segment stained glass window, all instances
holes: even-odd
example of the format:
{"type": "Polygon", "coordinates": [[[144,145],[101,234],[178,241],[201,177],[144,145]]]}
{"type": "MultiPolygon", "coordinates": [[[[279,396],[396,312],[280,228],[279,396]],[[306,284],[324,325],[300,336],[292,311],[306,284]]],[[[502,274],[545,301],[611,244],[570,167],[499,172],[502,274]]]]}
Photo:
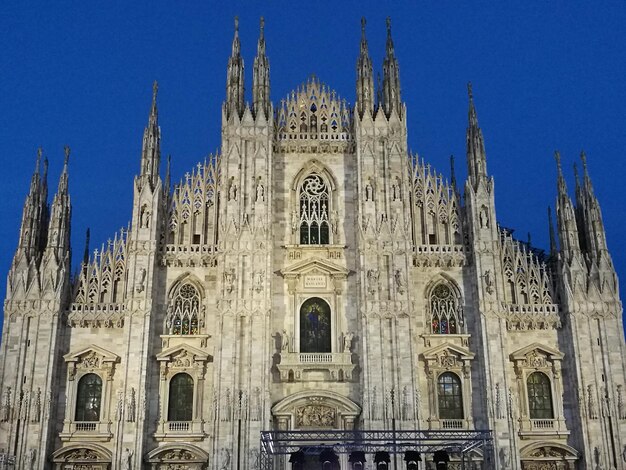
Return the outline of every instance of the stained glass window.
{"type": "Polygon", "coordinates": [[[309,299],[304,302],[300,310],[300,352],[331,352],[331,326],[330,307],[327,302],[319,298],[314,297],[309,299]]]}
{"type": "Polygon", "coordinates": [[[196,288],[191,283],[185,283],[177,291],[172,302],[169,307],[166,326],[167,334],[178,335],[194,335],[199,333],[199,320],[198,320],[200,304],[200,297],[196,288]]]}
{"type": "Polygon", "coordinates": [[[527,382],[527,386],[529,405],[529,414],[531,419],[553,419],[554,417],[552,404],[551,387],[550,379],[543,373],[539,372],[534,372],[528,376],[527,382]]]}
{"type": "Polygon", "coordinates": [[[75,416],[75,421],[100,421],[100,415],[102,388],[102,380],[98,375],[91,373],[85,375],[79,380],[77,390],[77,396],[75,416]]]}
{"type": "Polygon", "coordinates": [[[300,244],[330,244],[329,225],[328,219],[330,210],[329,205],[329,190],[323,178],[315,172],[306,177],[300,187],[299,199],[300,217],[300,244]]]}
{"type": "Polygon", "coordinates": [[[168,410],[168,421],[192,421],[193,398],[194,384],[192,377],[185,373],[178,373],[170,380],[168,410]]]}
{"type": "Polygon", "coordinates": [[[442,283],[435,286],[430,297],[430,306],[432,333],[437,334],[457,334],[461,332],[459,327],[461,323],[459,300],[451,288],[446,284],[442,283]]]}
{"type": "Polygon", "coordinates": [[[447,372],[440,375],[438,379],[438,396],[439,418],[442,419],[463,419],[462,391],[461,386],[461,382],[458,376],[453,373],[447,372]]]}

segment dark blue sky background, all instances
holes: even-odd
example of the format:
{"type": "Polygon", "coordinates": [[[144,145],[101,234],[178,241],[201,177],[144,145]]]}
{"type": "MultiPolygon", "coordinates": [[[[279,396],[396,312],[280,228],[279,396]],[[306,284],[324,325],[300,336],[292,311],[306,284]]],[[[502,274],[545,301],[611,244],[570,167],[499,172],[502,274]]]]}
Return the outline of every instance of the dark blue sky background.
{"type": "Polygon", "coordinates": [[[457,157],[457,179],[465,178],[466,83],[472,80],[479,119],[486,141],[489,172],[495,177],[497,214],[500,224],[517,229],[516,236],[524,240],[531,231],[534,246],[548,247],[546,206],[554,204],[556,189],[553,151],[560,148],[570,190],[574,187],[571,167],[583,147],[587,152],[589,167],[603,211],[609,246],[619,274],[626,283],[626,253],[621,242],[626,226],[623,206],[626,166],[626,2],[519,2],[383,1],[370,2],[112,1],[1,2],[0,11],[0,156],[2,163],[0,191],[0,278],[5,279],[17,242],[21,212],[39,145],[50,160],[50,193],[55,191],[65,144],[71,145],[70,188],[73,205],[72,238],[75,270],[83,249],[85,228],[91,227],[93,249],[129,222],[131,210],[133,175],[138,172],[143,128],[147,121],[153,79],[159,80],[159,105],[163,155],[171,153],[174,182],[220,144],[220,106],[224,97],[226,66],[232,38],[234,15],[239,15],[242,47],[246,68],[247,94],[250,99],[252,61],[256,50],[259,16],[265,15],[267,47],[271,65],[271,96],[276,102],[313,73],[348,100],[354,102],[355,62],[358,54],[361,16],[366,16],[370,52],[376,69],[381,71],[385,37],[385,16],[391,16],[404,98],[408,108],[409,146],[448,177],[450,153],[457,157]]]}

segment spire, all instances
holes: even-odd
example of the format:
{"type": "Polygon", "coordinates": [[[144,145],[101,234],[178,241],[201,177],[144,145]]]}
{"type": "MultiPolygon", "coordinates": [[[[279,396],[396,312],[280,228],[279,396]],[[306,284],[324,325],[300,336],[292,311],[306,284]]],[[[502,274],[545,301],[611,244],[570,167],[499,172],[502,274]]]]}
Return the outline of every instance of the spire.
{"type": "Polygon", "coordinates": [[[239,22],[238,17],[235,17],[235,26],[234,37],[232,45],[232,52],[228,62],[227,77],[226,104],[226,112],[227,118],[236,113],[240,116],[243,114],[244,106],[244,67],[243,60],[240,53],[239,26],[239,22]]]}
{"type": "Polygon", "coordinates": [[[567,260],[571,259],[572,255],[580,251],[580,244],[579,240],[575,214],[572,202],[567,192],[567,188],[561,165],[561,157],[559,152],[555,150],[555,158],[557,166],[557,188],[558,192],[556,208],[557,220],[557,226],[561,250],[567,260]]]}
{"type": "Polygon", "coordinates": [[[366,21],[363,16],[361,19],[361,32],[360,53],[357,62],[357,79],[356,83],[357,105],[359,116],[362,118],[365,112],[373,113],[374,95],[373,70],[371,60],[369,56],[365,29],[366,21]]]}
{"type": "Polygon", "coordinates": [[[57,192],[54,197],[52,202],[48,230],[48,236],[46,248],[46,254],[50,253],[55,255],[57,260],[69,263],[69,257],[66,258],[70,248],[70,225],[71,207],[68,186],[68,168],[70,155],[71,151],[69,146],[64,146],[64,165],[59,180],[57,192]]]}
{"type": "Polygon", "coordinates": [[[144,130],[141,161],[140,184],[147,182],[153,190],[159,178],[160,154],[160,145],[161,135],[160,128],[158,124],[158,115],[157,102],[158,84],[156,79],[153,84],[153,90],[151,108],[147,125],[144,130]]]}
{"type": "Polygon", "coordinates": [[[547,209],[548,215],[549,230],[550,250],[550,255],[553,256],[557,253],[557,249],[555,232],[554,228],[552,215],[552,211],[550,206],[548,206],[548,211],[547,209]]]}
{"type": "Polygon", "coordinates": [[[450,155],[450,163],[451,179],[451,183],[452,187],[456,190],[457,185],[456,181],[455,168],[455,162],[454,155],[450,155]]]}
{"type": "Polygon", "coordinates": [[[388,16],[386,20],[387,28],[386,54],[383,65],[383,102],[385,113],[389,117],[394,109],[401,116],[401,104],[400,91],[399,68],[397,60],[395,56],[393,42],[391,34],[391,21],[388,16]]]}
{"type": "Polygon", "coordinates": [[[264,113],[265,117],[269,119],[270,105],[270,97],[269,61],[266,55],[266,47],[264,35],[264,17],[260,18],[260,34],[257,47],[257,54],[254,61],[253,74],[253,110],[256,117],[260,113],[264,113]]]}
{"type": "Polygon", "coordinates": [[[577,199],[578,219],[580,229],[586,242],[584,248],[592,260],[601,256],[603,252],[607,253],[606,240],[606,236],[600,206],[595,194],[588,170],[586,156],[583,150],[580,156],[583,167],[583,181],[577,199]]]}
{"type": "Polygon", "coordinates": [[[82,264],[83,262],[83,267],[86,268],[88,264],[89,260],[89,254],[90,234],[90,228],[87,228],[85,238],[85,246],[83,255],[83,259],[82,264]]]}
{"type": "Polygon", "coordinates": [[[45,237],[45,225],[47,214],[47,192],[45,179],[47,175],[47,163],[44,159],[44,178],[40,177],[41,161],[43,153],[41,147],[37,151],[35,167],[31,180],[29,191],[24,204],[18,247],[14,262],[24,253],[27,261],[40,258],[42,241],[45,237]]]}
{"type": "Polygon", "coordinates": [[[478,123],[477,115],[473,99],[472,85],[471,82],[467,84],[469,102],[468,119],[468,126],[466,134],[467,146],[468,177],[473,187],[476,189],[480,181],[487,178],[486,155],[483,135],[478,123]]]}

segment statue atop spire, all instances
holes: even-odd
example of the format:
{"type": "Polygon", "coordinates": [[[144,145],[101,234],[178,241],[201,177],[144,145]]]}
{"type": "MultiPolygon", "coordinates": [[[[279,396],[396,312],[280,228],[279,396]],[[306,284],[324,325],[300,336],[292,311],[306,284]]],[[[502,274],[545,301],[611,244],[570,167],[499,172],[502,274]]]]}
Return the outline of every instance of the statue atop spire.
{"type": "Polygon", "coordinates": [[[394,109],[400,117],[402,110],[401,101],[401,92],[399,74],[399,66],[394,51],[393,41],[391,35],[391,21],[388,16],[386,20],[387,28],[386,54],[383,65],[383,105],[385,114],[389,117],[394,109]]]}
{"type": "Polygon", "coordinates": [[[469,104],[468,117],[468,126],[466,134],[467,148],[468,177],[473,187],[476,188],[481,180],[487,179],[486,155],[483,134],[478,124],[478,120],[473,98],[472,83],[467,84],[469,104]]]}
{"type": "Polygon", "coordinates": [[[236,113],[240,116],[243,114],[244,106],[244,67],[243,60],[240,53],[239,26],[239,19],[235,16],[234,25],[234,36],[232,46],[232,53],[228,63],[227,74],[226,105],[226,114],[227,118],[236,113]]]}
{"type": "Polygon", "coordinates": [[[266,47],[264,35],[264,18],[260,17],[260,33],[257,48],[257,54],[254,61],[253,72],[253,110],[256,117],[261,113],[267,118],[269,118],[270,112],[270,94],[269,61],[266,55],[266,47]]]}
{"type": "Polygon", "coordinates": [[[359,116],[362,118],[365,112],[372,113],[374,104],[374,86],[372,64],[368,51],[368,47],[365,30],[366,20],[362,16],[361,23],[361,34],[360,53],[357,62],[357,78],[356,85],[357,107],[359,116]]]}

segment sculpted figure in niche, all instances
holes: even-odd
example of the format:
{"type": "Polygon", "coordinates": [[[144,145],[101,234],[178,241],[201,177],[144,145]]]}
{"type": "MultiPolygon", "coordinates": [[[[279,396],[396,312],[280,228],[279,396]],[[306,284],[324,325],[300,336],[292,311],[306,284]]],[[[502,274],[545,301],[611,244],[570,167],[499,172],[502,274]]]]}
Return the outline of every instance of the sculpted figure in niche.
{"type": "Polygon", "coordinates": [[[366,187],[366,201],[373,201],[373,188],[371,184],[371,181],[368,181],[368,183],[366,187]]]}
{"type": "Polygon", "coordinates": [[[256,201],[259,202],[263,202],[264,200],[264,187],[261,183],[260,177],[256,189],[256,201]]]}
{"type": "Polygon", "coordinates": [[[402,271],[398,269],[399,270],[395,270],[394,275],[396,286],[398,293],[403,294],[405,290],[405,282],[403,278],[402,271]]]}
{"type": "Polygon", "coordinates": [[[133,453],[129,448],[125,448],[122,458],[122,469],[125,470],[130,470],[132,467],[132,459],[133,453]]]}
{"type": "Polygon", "coordinates": [[[489,217],[487,207],[483,205],[480,210],[479,219],[480,217],[480,227],[483,228],[489,228],[489,217]]]}
{"type": "Polygon", "coordinates": [[[145,268],[141,268],[137,273],[136,282],[137,283],[136,292],[139,293],[143,292],[145,289],[145,283],[146,275],[147,273],[145,268]]]}
{"type": "Polygon", "coordinates": [[[237,198],[237,187],[235,183],[234,182],[234,178],[231,178],[231,182],[229,188],[229,195],[228,199],[231,200],[236,200],[237,198]]]}
{"type": "Polygon", "coordinates": [[[140,227],[143,228],[148,228],[149,226],[149,221],[151,213],[148,209],[147,205],[143,205],[141,209],[140,216],[140,227]]]}
{"type": "Polygon", "coordinates": [[[378,286],[379,274],[378,270],[370,269],[372,270],[368,270],[367,274],[368,286],[368,290],[370,294],[374,294],[378,289],[378,286]]]}

